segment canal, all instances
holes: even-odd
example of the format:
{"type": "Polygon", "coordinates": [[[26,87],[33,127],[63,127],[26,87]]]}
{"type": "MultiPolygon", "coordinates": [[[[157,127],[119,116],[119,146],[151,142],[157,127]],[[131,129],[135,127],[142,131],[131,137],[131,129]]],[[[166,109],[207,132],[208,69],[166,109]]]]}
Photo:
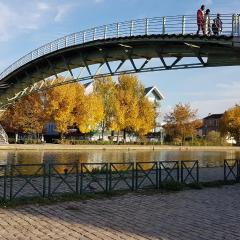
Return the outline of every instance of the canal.
{"type": "Polygon", "coordinates": [[[222,167],[224,159],[231,159],[240,158],[240,151],[230,150],[213,150],[215,151],[209,150],[156,150],[155,151],[151,150],[73,150],[69,151],[65,150],[40,150],[36,151],[30,150],[0,150],[0,164],[30,164],[53,163],[71,163],[76,162],[91,163],[124,162],[141,162],[164,161],[187,160],[199,160],[199,167],[222,167]]]}

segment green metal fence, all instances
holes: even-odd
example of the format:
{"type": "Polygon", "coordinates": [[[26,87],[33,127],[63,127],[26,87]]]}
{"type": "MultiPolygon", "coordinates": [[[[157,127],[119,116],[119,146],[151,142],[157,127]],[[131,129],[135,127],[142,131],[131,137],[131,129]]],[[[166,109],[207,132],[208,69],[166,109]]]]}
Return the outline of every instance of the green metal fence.
{"type": "MultiPolygon", "coordinates": [[[[143,162],[104,163],[85,163],[57,164],[53,163],[39,164],[24,164],[0,165],[0,199],[7,201],[23,197],[38,197],[49,198],[61,194],[69,193],[80,194],[104,192],[110,192],[122,190],[132,191],[146,189],[161,189],[165,184],[170,182],[187,184],[199,182],[199,172],[201,171],[199,167],[199,161],[165,161],[143,162]]],[[[224,174],[221,174],[225,181],[231,180],[240,181],[240,160],[224,160],[224,174]]]]}
{"type": "Polygon", "coordinates": [[[233,181],[240,182],[240,160],[238,159],[227,159],[225,160],[224,161],[224,181],[233,181]]]}

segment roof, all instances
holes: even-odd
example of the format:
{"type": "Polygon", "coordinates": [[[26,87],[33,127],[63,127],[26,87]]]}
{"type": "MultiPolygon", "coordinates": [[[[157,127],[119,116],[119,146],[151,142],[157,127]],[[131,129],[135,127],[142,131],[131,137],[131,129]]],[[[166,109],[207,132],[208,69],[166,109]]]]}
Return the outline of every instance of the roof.
{"type": "Polygon", "coordinates": [[[224,115],[222,114],[210,114],[210,115],[202,119],[205,119],[203,120],[212,119],[219,119],[224,115]]]}
{"type": "MultiPolygon", "coordinates": [[[[150,86],[152,87],[148,87],[144,89],[146,98],[148,96],[153,92],[155,93],[155,94],[159,99],[160,100],[164,99],[164,97],[161,92],[160,92],[156,86],[150,86]]],[[[86,89],[93,84],[93,81],[89,81],[91,82],[88,82],[84,84],[83,85],[85,89],[86,89]]]]}
{"type": "Polygon", "coordinates": [[[86,88],[92,84],[93,84],[93,81],[89,81],[91,82],[88,82],[84,84],[83,83],[84,88],[86,88]]]}
{"type": "Polygon", "coordinates": [[[164,97],[162,93],[160,92],[156,86],[151,86],[153,87],[149,87],[145,88],[145,96],[147,97],[148,96],[153,92],[156,94],[159,99],[160,100],[164,99],[164,97]]]}

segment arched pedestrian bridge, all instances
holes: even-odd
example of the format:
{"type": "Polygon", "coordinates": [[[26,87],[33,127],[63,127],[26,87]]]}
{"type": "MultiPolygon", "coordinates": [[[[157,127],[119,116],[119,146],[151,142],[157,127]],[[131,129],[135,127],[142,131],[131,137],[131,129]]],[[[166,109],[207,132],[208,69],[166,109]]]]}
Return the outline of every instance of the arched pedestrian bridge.
{"type": "MultiPolygon", "coordinates": [[[[197,28],[195,15],[148,18],[135,20],[107,25],[72,34],[58,39],[35,50],[26,55],[15,62],[0,74],[0,109],[3,109],[23,96],[35,91],[39,91],[62,84],[91,79],[95,77],[111,76],[121,74],[168,70],[186,69],[204,67],[229,66],[240,65],[240,14],[222,14],[223,30],[219,36],[208,36],[196,35],[197,28]],[[62,81],[58,80],[60,74],[66,76],[62,81]]],[[[212,19],[216,16],[212,15],[212,19]]]]}

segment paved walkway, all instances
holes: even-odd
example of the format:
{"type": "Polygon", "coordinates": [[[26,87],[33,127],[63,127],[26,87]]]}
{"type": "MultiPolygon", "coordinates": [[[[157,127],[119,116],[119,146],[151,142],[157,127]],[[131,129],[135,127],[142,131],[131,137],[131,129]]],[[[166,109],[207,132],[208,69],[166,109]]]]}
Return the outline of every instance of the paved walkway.
{"type": "Polygon", "coordinates": [[[75,239],[86,240],[106,240],[113,239],[142,240],[146,239],[179,240],[219,240],[223,239],[228,240],[240,240],[240,230],[239,226],[240,218],[240,185],[222,187],[220,188],[197,190],[192,190],[175,193],[147,195],[139,194],[130,194],[123,196],[110,199],[95,200],[91,200],[84,202],[71,202],[45,206],[32,205],[13,209],[0,209],[0,239],[20,239],[24,240],[31,239],[56,239],[71,240],[75,239]]]}

